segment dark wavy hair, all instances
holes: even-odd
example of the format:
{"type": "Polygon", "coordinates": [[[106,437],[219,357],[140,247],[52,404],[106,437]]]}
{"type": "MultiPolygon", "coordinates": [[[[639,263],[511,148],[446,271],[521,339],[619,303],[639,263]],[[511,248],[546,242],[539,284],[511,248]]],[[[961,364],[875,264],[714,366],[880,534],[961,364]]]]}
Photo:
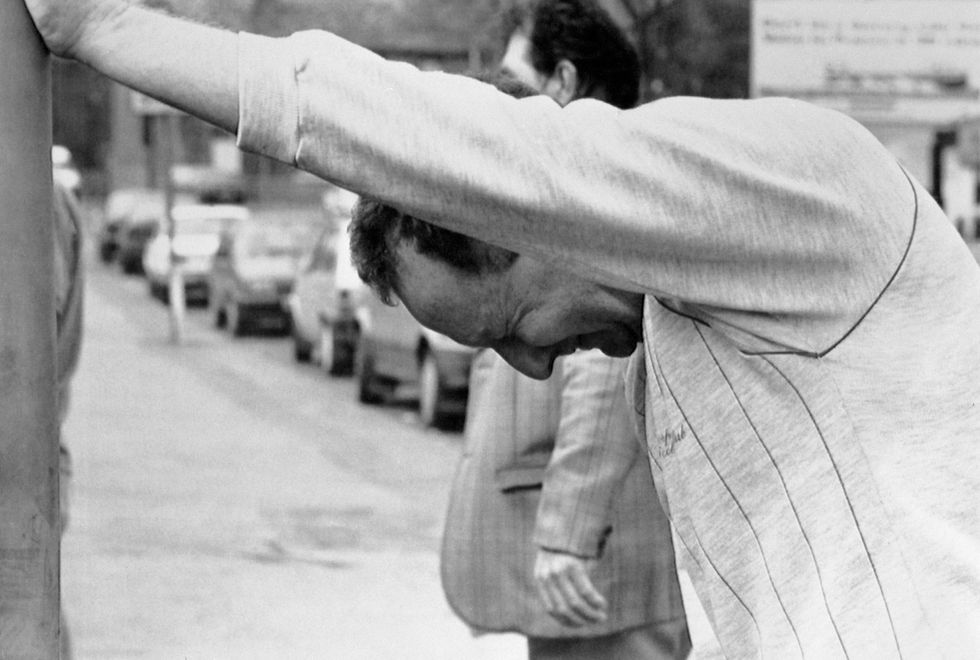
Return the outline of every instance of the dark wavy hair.
{"type": "Polygon", "coordinates": [[[504,16],[500,30],[506,39],[516,30],[528,32],[531,62],[535,69],[546,74],[552,73],[563,58],[575,65],[581,80],[577,97],[598,97],[620,108],[629,108],[637,103],[639,96],[640,66],[636,50],[623,32],[595,0],[538,0],[516,5],[504,16]]]}
{"type": "Polygon", "coordinates": [[[440,260],[465,274],[478,275],[506,270],[517,257],[516,253],[438,226],[402,212],[382,202],[362,197],[353,209],[350,230],[351,257],[362,280],[371,287],[385,304],[394,304],[393,295],[400,291],[400,283],[396,248],[403,244],[410,244],[421,254],[440,260]]]}

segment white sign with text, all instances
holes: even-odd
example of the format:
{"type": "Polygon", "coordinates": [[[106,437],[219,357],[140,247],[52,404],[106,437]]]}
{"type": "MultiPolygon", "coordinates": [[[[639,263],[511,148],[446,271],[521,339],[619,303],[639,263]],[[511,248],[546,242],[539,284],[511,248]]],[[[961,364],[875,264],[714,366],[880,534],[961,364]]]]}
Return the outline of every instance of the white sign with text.
{"type": "Polygon", "coordinates": [[[887,120],[939,125],[955,121],[980,111],[980,0],[753,0],[752,31],[752,96],[793,96],[840,109],[862,120],[887,120]]]}

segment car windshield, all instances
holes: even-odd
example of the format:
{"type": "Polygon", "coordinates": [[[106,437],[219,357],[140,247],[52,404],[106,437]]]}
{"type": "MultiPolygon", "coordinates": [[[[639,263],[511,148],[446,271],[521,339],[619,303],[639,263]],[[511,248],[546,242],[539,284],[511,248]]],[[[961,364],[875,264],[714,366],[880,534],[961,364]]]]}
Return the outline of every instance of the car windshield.
{"type": "Polygon", "coordinates": [[[190,217],[188,218],[181,218],[176,224],[176,228],[179,233],[186,234],[218,234],[223,230],[233,225],[238,220],[228,217],[190,217]]]}
{"type": "Polygon", "coordinates": [[[287,258],[296,259],[301,255],[306,243],[305,234],[294,230],[283,229],[272,231],[265,231],[251,234],[246,241],[245,253],[248,257],[257,258],[287,258]]]}

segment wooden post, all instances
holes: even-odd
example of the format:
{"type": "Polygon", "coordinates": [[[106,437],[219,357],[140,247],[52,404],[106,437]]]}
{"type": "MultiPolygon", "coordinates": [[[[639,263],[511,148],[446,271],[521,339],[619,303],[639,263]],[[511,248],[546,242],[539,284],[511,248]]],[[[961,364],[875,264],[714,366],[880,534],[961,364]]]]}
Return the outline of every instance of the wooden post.
{"type": "Polygon", "coordinates": [[[54,307],[50,81],[48,56],[22,3],[0,1],[0,659],[51,659],[59,657],[59,543],[57,411],[55,398],[54,307]]]}

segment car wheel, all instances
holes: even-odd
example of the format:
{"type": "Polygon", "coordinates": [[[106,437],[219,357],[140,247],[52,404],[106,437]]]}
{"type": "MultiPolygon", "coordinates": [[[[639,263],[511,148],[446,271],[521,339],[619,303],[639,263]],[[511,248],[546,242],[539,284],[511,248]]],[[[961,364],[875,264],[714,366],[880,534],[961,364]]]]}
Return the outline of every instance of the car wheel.
{"type": "Polygon", "coordinates": [[[374,358],[372,354],[362,346],[358,356],[357,365],[357,385],[358,399],[361,403],[370,404],[378,404],[383,402],[384,397],[379,392],[378,376],[374,373],[374,358]]]}
{"type": "Polygon", "coordinates": [[[163,301],[163,291],[160,285],[154,281],[148,279],[148,288],[150,296],[155,299],[163,301]]]}
{"type": "Polygon", "coordinates": [[[351,336],[351,332],[324,322],[321,326],[321,332],[318,347],[318,357],[320,366],[331,376],[349,376],[353,374],[355,369],[356,336],[351,336]]]}
{"type": "Polygon", "coordinates": [[[323,370],[332,375],[335,373],[335,335],[333,326],[331,324],[321,323],[318,345],[318,356],[319,364],[323,370]]]}
{"type": "Polygon", "coordinates": [[[226,308],[226,322],[229,329],[233,336],[240,337],[245,334],[247,320],[246,315],[239,304],[231,301],[226,308]]]}
{"type": "Polygon", "coordinates": [[[209,301],[209,305],[212,311],[212,316],[214,327],[222,330],[227,324],[227,317],[224,307],[220,303],[215,295],[211,295],[209,301]]]}
{"type": "Polygon", "coordinates": [[[419,383],[419,413],[421,422],[427,427],[441,427],[445,421],[443,410],[446,393],[434,354],[429,350],[425,355],[420,368],[419,383]]]}
{"type": "Polygon", "coordinates": [[[356,325],[351,322],[342,326],[336,327],[334,334],[333,364],[332,375],[341,376],[349,376],[354,373],[359,335],[356,325]]]}
{"type": "Polygon", "coordinates": [[[297,362],[303,363],[307,363],[311,361],[313,350],[313,344],[300,337],[294,326],[292,333],[294,348],[294,357],[297,362]]]}

